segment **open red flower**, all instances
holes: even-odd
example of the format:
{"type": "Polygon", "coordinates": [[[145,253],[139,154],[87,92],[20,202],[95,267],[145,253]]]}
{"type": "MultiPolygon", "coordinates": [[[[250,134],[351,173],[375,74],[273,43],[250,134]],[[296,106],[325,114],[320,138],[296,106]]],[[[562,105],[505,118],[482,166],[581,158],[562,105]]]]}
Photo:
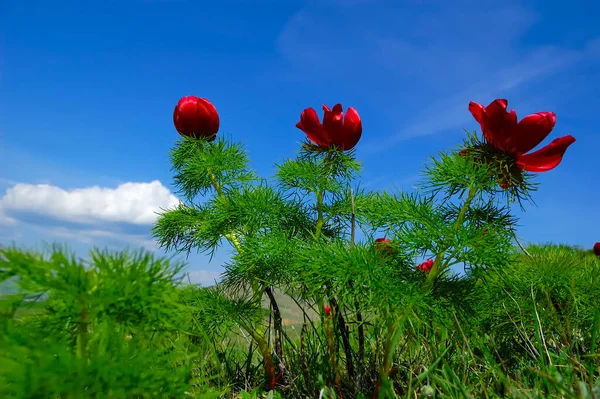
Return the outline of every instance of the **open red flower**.
{"type": "Polygon", "coordinates": [[[347,109],[346,115],[344,115],[341,104],[336,104],[331,111],[328,106],[323,105],[324,115],[322,125],[316,112],[313,108],[307,108],[301,113],[300,120],[295,126],[302,130],[310,140],[320,147],[325,148],[333,146],[342,151],[349,150],[355,147],[362,135],[362,123],[359,115],[355,109],[351,107],[347,109]]]}
{"type": "Polygon", "coordinates": [[[200,98],[193,96],[187,96],[180,99],[174,110],[173,118],[175,127],[181,135],[196,138],[214,139],[219,129],[219,116],[214,105],[204,98],[200,98]]]}
{"type": "Polygon", "coordinates": [[[328,318],[331,314],[331,307],[328,305],[324,305],[325,316],[326,315],[328,318]]]}
{"type": "Polygon", "coordinates": [[[599,257],[600,257],[600,242],[596,242],[594,246],[593,247],[594,254],[599,257]]]}
{"type": "Polygon", "coordinates": [[[480,124],[485,140],[498,150],[513,157],[518,167],[522,170],[533,172],[544,172],[555,168],[561,161],[566,150],[575,140],[574,136],[569,135],[554,139],[551,143],[532,153],[528,153],[542,142],[554,128],[556,117],[553,112],[540,112],[529,115],[517,123],[517,116],[514,110],[507,112],[507,99],[496,99],[486,107],[474,102],[470,102],[469,111],[480,124]]]}
{"type": "Polygon", "coordinates": [[[434,262],[434,260],[430,259],[422,263],[417,266],[417,269],[427,273],[428,272],[430,271],[433,266],[434,262]]]}

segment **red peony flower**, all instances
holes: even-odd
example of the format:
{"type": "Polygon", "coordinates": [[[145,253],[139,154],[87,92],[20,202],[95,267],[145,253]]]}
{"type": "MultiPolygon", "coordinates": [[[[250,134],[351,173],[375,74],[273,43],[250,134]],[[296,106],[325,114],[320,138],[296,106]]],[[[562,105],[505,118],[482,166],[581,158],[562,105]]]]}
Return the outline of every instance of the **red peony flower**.
{"type": "Polygon", "coordinates": [[[417,269],[427,273],[428,272],[430,271],[433,266],[434,262],[434,260],[430,259],[422,263],[417,266],[417,269]]]}
{"type": "Polygon", "coordinates": [[[599,257],[600,257],[600,242],[596,242],[594,246],[593,247],[594,254],[599,257]]]}
{"type": "Polygon", "coordinates": [[[561,161],[566,150],[575,140],[574,136],[569,135],[554,139],[551,143],[532,153],[526,154],[540,144],[552,130],[557,119],[553,112],[541,112],[529,115],[517,123],[517,116],[514,110],[507,112],[507,100],[501,99],[496,99],[486,107],[474,102],[470,102],[469,111],[480,124],[485,140],[498,150],[512,156],[520,169],[531,172],[544,172],[555,168],[561,161]]]}
{"type": "Polygon", "coordinates": [[[331,307],[328,305],[324,305],[325,316],[326,315],[328,318],[331,314],[331,307]]]}
{"type": "Polygon", "coordinates": [[[331,111],[326,105],[323,104],[324,116],[322,125],[316,112],[313,108],[307,108],[301,113],[300,122],[296,123],[296,127],[302,130],[310,140],[320,147],[324,148],[334,146],[339,150],[343,151],[353,149],[360,139],[362,134],[362,123],[360,117],[354,108],[348,108],[345,117],[343,113],[341,104],[336,104],[331,111]]]}
{"type": "Polygon", "coordinates": [[[175,108],[173,118],[175,127],[181,135],[196,138],[202,138],[211,140],[215,138],[219,128],[219,116],[214,105],[204,98],[198,98],[194,96],[187,96],[180,99],[175,108]]]}

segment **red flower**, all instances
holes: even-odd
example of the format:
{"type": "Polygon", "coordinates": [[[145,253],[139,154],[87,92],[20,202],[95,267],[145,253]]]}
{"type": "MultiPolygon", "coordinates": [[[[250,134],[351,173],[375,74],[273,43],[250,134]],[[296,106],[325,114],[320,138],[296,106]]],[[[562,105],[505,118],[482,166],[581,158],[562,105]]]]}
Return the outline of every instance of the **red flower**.
{"type": "Polygon", "coordinates": [[[594,254],[599,257],[600,257],[600,242],[596,242],[594,246],[593,247],[594,254]]]}
{"type": "Polygon", "coordinates": [[[394,249],[393,248],[390,244],[391,242],[389,239],[385,238],[377,238],[375,241],[374,246],[377,251],[381,254],[385,255],[389,255],[393,253],[394,249]]]}
{"type": "Polygon", "coordinates": [[[324,305],[325,316],[326,315],[328,318],[331,314],[331,307],[328,305],[324,305]]]}
{"type": "Polygon", "coordinates": [[[341,151],[353,149],[360,139],[362,132],[362,123],[360,117],[354,108],[348,108],[345,117],[343,113],[341,104],[336,104],[331,111],[326,105],[323,104],[324,116],[322,125],[316,112],[313,108],[307,108],[301,113],[300,120],[295,126],[304,131],[308,138],[320,147],[324,148],[334,146],[341,151]]]}
{"type": "Polygon", "coordinates": [[[383,238],[379,238],[375,239],[375,247],[378,248],[385,248],[389,246],[388,244],[391,242],[390,240],[384,237],[383,238]]]}
{"type": "Polygon", "coordinates": [[[434,262],[434,260],[430,259],[422,263],[417,266],[417,269],[427,273],[428,272],[430,271],[433,266],[434,262]]]}
{"type": "Polygon", "coordinates": [[[574,136],[568,135],[555,139],[549,144],[534,152],[526,154],[541,143],[553,129],[557,118],[553,112],[541,112],[529,115],[517,123],[517,116],[514,110],[507,112],[507,100],[501,99],[496,99],[486,107],[474,102],[470,102],[469,110],[476,120],[480,123],[485,140],[497,149],[513,157],[520,169],[531,172],[544,172],[552,169],[560,163],[566,150],[575,140],[574,136]]]}
{"type": "Polygon", "coordinates": [[[180,99],[175,108],[173,116],[174,124],[177,130],[181,135],[191,137],[197,138],[214,139],[219,129],[219,116],[214,105],[204,98],[198,98],[194,96],[187,96],[180,99]]]}

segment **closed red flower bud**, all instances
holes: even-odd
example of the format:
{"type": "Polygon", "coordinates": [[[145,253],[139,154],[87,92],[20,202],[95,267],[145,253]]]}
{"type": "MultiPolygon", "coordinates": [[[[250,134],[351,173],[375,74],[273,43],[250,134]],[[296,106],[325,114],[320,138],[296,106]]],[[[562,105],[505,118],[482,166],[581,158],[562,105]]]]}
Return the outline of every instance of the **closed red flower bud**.
{"type": "Polygon", "coordinates": [[[427,273],[428,272],[430,271],[433,266],[434,262],[434,260],[430,259],[422,263],[417,266],[417,269],[427,273]]]}
{"type": "Polygon", "coordinates": [[[392,241],[386,238],[377,238],[375,241],[374,245],[377,251],[389,253],[393,252],[392,251],[392,247],[388,244],[392,241]]]}
{"type": "Polygon", "coordinates": [[[331,307],[328,305],[324,305],[325,316],[326,315],[328,318],[331,314],[331,307]]]}
{"type": "Polygon", "coordinates": [[[202,138],[210,140],[214,139],[219,129],[219,116],[214,105],[204,98],[200,98],[193,96],[187,96],[180,99],[174,110],[173,118],[175,127],[181,135],[196,138],[202,138]]]}
{"type": "MultiPolygon", "coordinates": [[[[507,99],[496,99],[486,107],[474,102],[470,102],[469,110],[481,127],[483,135],[486,141],[498,150],[512,157],[520,169],[531,172],[544,172],[555,168],[561,161],[568,147],[576,141],[574,137],[569,135],[555,139],[549,144],[536,151],[528,153],[542,142],[553,129],[557,119],[553,112],[540,112],[529,115],[518,122],[515,110],[507,111],[507,99]]],[[[503,188],[509,185],[506,178],[502,178],[500,183],[503,188]]]]}
{"type": "Polygon", "coordinates": [[[596,242],[594,246],[593,247],[594,254],[599,257],[600,257],[600,242],[596,242]]]}
{"type": "Polygon", "coordinates": [[[336,104],[331,111],[328,106],[323,105],[324,115],[322,125],[316,112],[313,108],[307,108],[301,113],[300,122],[296,123],[296,127],[303,131],[311,141],[320,147],[325,148],[332,146],[342,151],[349,150],[355,147],[362,135],[362,124],[360,116],[354,108],[348,108],[345,117],[344,115],[341,104],[336,104]]]}

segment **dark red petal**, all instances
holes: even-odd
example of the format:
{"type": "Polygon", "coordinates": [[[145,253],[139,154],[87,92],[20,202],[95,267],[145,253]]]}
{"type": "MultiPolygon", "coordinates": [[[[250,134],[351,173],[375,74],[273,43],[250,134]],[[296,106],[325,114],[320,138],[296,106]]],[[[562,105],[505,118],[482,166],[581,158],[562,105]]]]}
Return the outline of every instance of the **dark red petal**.
{"type": "Polygon", "coordinates": [[[180,132],[182,131],[183,127],[183,126],[178,109],[178,106],[175,106],[173,114],[173,119],[174,125],[177,131],[180,132]]]}
{"type": "Polygon", "coordinates": [[[481,124],[483,119],[483,115],[485,112],[485,107],[482,105],[478,103],[471,101],[468,108],[471,113],[475,119],[475,120],[481,124]]]}
{"type": "Polygon", "coordinates": [[[209,137],[215,135],[218,131],[220,122],[218,113],[215,107],[211,102],[204,98],[199,98],[197,104],[198,117],[198,122],[202,124],[199,127],[198,133],[205,137],[209,137]]]}
{"type": "Polygon", "coordinates": [[[600,257],[600,242],[596,242],[593,247],[593,250],[595,255],[600,257]]]}
{"type": "Polygon", "coordinates": [[[516,132],[514,136],[516,151],[523,154],[529,152],[543,141],[554,128],[556,121],[556,115],[552,112],[540,112],[524,117],[518,124],[516,128],[516,132]]]}
{"type": "Polygon", "coordinates": [[[341,104],[336,104],[331,111],[324,105],[323,107],[325,114],[323,121],[323,129],[327,134],[330,140],[330,143],[336,145],[338,148],[343,150],[345,135],[343,120],[344,115],[343,110],[341,104]]]}
{"type": "Polygon", "coordinates": [[[338,103],[339,104],[335,104],[332,110],[333,116],[334,114],[334,119],[342,119],[343,117],[343,109],[342,105],[338,103]]]}
{"type": "Polygon", "coordinates": [[[307,108],[301,113],[300,122],[296,124],[296,127],[302,130],[306,134],[309,139],[319,146],[323,147],[327,147],[329,145],[329,141],[323,129],[318,116],[316,112],[313,108],[307,108]]]}
{"type": "Polygon", "coordinates": [[[487,113],[488,112],[506,112],[507,108],[508,101],[505,99],[496,99],[490,103],[486,108],[487,113]]]}
{"type": "Polygon", "coordinates": [[[333,115],[331,110],[327,105],[323,104],[322,106],[323,112],[324,110],[323,122],[323,126],[330,123],[333,118],[333,115]]]}
{"type": "Polygon", "coordinates": [[[341,144],[342,150],[350,150],[356,146],[360,139],[362,135],[362,122],[360,117],[358,113],[354,108],[351,107],[347,109],[346,114],[344,118],[343,125],[344,134],[340,144],[341,144]]]}
{"type": "Polygon", "coordinates": [[[336,129],[341,130],[343,123],[343,110],[341,104],[336,104],[333,108],[333,110],[329,110],[329,108],[325,105],[323,105],[324,112],[323,125],[324,129],[329,132],[336,129]]]}
{"type": "Polygon", "coordinates": [[[174,122],[176,128],[180,134],[189,135],[193,133],[194,131],[197,112],[197,106],[198,98],[194,96],[187,96],[180,99],[175,109],[174,116],[174,122]]]}
{"type": "Polygon", "coordinates": [[[574,137],[570,135],[554,139],[550,144],[532,153],[524,155],[517,155],[516,160],[518,166],[522,169],[531,172],[544,172],[553,169],[560,163],[567,148],[576,141],[574,137]]]}
{"type": "Polygon", "coordinates": [[[482,129],[484,137],[487,141],[500,150],[515,155],[513,141],[514,129],[517,125],[517,117],[514,109],[507,113],[507,100],[501,99],[496,99],[486,107],[486,109],[482,116],[482,129]]]}

